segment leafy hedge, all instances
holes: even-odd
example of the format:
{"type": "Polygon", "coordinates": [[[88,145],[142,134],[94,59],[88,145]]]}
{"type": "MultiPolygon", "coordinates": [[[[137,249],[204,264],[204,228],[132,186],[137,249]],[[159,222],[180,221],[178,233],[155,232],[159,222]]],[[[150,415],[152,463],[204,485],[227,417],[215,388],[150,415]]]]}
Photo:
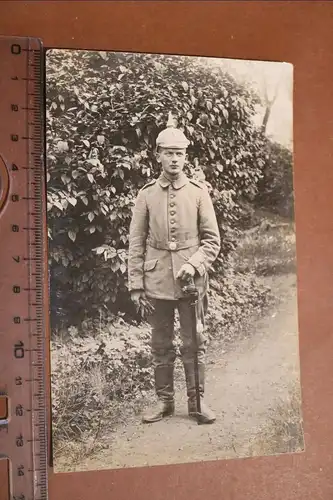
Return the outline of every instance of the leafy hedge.
{"type": "Polygon", "coordinates": [[[259,207],[263,207],[273,213],[292,219],[294,218],[294,204],[293,185],[292,152],[286,147],[273,141],[267,141],[266,149],[267,155],[267,160],[263,169],[263,174],[258,183],[258,192],[255,199],[255,205],[259,207]]]}
{"type": "Polygon", "coordinates": [[[211,193],[221,230],[222,250],[214,271],[224,269],[227,257],[235,242],[230,229],[240,226],[243,217],[252,212],[247,208],[257,194],[257,186],[266,162],[266,140],[254,125],[252,118],[259,98],[219,68],[215,68],[204,59],[140,54],[50,50],[47,57],[47,132],[49,241],[52,326],[79,324],[84,318],[99,315],[101,310],[126,312],[128,317],[134,314],[127,292],[127,263],[128,231],[133,203],[141,186],[159,173],[154,154],[156,136],[165,125],[169,110],[173,113],[191,141],[188,164],[186,170],[190,176],[200,169],[212,187],[211,193]]]}
{"type": "Polygon", "coordinates": [[[118,405],[125,401],[129,406],[131,400],[136,402],[145,396],[147,390],[153,388],[153,381],[149,343],[150,339],[149,329],[126,325],[121,318],[109,318],[109,322],[101,325],[93,321],[87,322],[84,329],[79,330],[73,326],[68,329],[68,337],[64,339],[59,338],[52,342],[52,410],[55,439],[81,438],[88,431],[92,433],[100,421],[103,415],[115,418],[118,405]]]}

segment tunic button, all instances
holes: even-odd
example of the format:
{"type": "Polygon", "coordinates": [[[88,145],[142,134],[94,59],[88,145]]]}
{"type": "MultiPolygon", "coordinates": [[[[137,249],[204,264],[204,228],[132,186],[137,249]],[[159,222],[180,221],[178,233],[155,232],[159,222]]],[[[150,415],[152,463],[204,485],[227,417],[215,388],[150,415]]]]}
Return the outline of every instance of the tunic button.
{"type": "Polygon", "coordinates": [[[173,219],[171,219],[170,222],[171,224],[175,224],[175,220],[173,219]]]}
{"type": "Polygon", "coordinates": [[[176,196],[174,194],[170,194],[170,198],[174,198],[176,196]]]}
{"type": "Polygon", "coordinates": [[[173,202],[171,202],[170,205],[172,207],[176,204],[173,202]]]}
{"type": "Polygon", "coordinates": [[[172,236],[171,241],[175,241],[175,237],[173,237],[172,236]]]}
{"type": "Polygon", "coordinates": [[[176,250],[177,246],[176,242],[170,242],[169,245],[170,250],[176,250]]]}
{"type": "Polygon", "coordinates": [[[174,233],[176,230],[176,228],[171,228],[171,232],[174,233]]]}
{"type": "Polygon", "coordinates": [[[175,215],[175,211],[171,211],[170,214],[170,215],[174,216],[172,215],[175,215]]]}

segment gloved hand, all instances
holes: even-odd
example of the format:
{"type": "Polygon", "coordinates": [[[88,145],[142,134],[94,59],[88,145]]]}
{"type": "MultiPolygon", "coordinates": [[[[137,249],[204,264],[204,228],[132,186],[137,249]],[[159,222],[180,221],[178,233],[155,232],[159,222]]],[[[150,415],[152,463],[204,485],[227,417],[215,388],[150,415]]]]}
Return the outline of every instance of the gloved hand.
{"type": "Polygon", "coordinates": [[[131,293],[131,299],[133,302],[135,306],[136,310],[136,312],[140,314],[142,318],[144,318],[153,313],[154,309],[153,305],[151,303],[146,297],[144,290],[132,290],[131,293]]]}
{"type": "Polygon", "coordinates": [[[182,281],[184,282],[188,282],[189,281],[194,277],[196,269],[191,265],[192,264],[186,263],[180,269],[176,277],[182,281]]]}

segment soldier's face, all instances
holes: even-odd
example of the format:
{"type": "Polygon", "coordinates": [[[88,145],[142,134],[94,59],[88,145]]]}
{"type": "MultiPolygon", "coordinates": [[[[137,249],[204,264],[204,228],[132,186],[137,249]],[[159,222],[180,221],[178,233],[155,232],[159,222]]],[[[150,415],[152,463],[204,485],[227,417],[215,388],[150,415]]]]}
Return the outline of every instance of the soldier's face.
{"type": "Polygon", "coordinates": [[[161,164],[162,168],[164,172],[170,175],[177,175],[183,170],[186,159],[186,149],[162,148],[161,147],[157,154],[157,159],[161,164]]]}

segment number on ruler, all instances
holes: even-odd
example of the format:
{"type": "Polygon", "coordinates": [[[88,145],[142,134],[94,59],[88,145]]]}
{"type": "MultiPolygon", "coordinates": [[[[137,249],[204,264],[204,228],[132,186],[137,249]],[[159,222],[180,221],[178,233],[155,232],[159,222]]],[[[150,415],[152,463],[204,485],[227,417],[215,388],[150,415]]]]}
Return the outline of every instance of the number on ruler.
{"type": "Polygon", "coordinates": [[[12,227],[12,232],[19,232],[19,226],[15,224],[13,224],[12,227]]]}
{"type": "Polygon", "coordinates": [[[11,197],[12,201],[14,202],[18,202],[19,200],[19,195],[15,194],[14,193],[11,197]]]}
{"type": "Polygon", "coordinates": [[[20,435],[16,437],[16,446],[19,447],[23,447],[24,443],[22,434],[20,434],[20,435]]]}
{"type": "Polygon", "coordinates": [[[18,171],[19,170],[16,164],[13,163],[12,166],[12,171],[18,171]]]}
{"type": "Polygon", "coordinates": [[[22,385],[22,377],[18,376],[15,378],[15,385],[19,386],[22,385]]]}
{"type": "Polygon", "coordinates": [[[22,359],[23,358],[25,353],[24,348],[24,343],[21,341],[20,341],[14,345],[14,354],[15,358],[20,359],[22,359]]]}
{"type": "Polygon", "coordinates": [[[24,476],[25,472],[24,469],[24,465],[19,465],[17,468],[17,475],[20,476],[24,476]]]}
{"type": "Polygon", "coordinates": [[[11,104],[11,111],[16,112],[20,109],[19,108],[17,104],[11,104]]]}
{"type": "Polygon", "coordinates": [[[23,416],[23,406],[20,404],[16,406],[15,411],[16,416],[23,416]]]}

